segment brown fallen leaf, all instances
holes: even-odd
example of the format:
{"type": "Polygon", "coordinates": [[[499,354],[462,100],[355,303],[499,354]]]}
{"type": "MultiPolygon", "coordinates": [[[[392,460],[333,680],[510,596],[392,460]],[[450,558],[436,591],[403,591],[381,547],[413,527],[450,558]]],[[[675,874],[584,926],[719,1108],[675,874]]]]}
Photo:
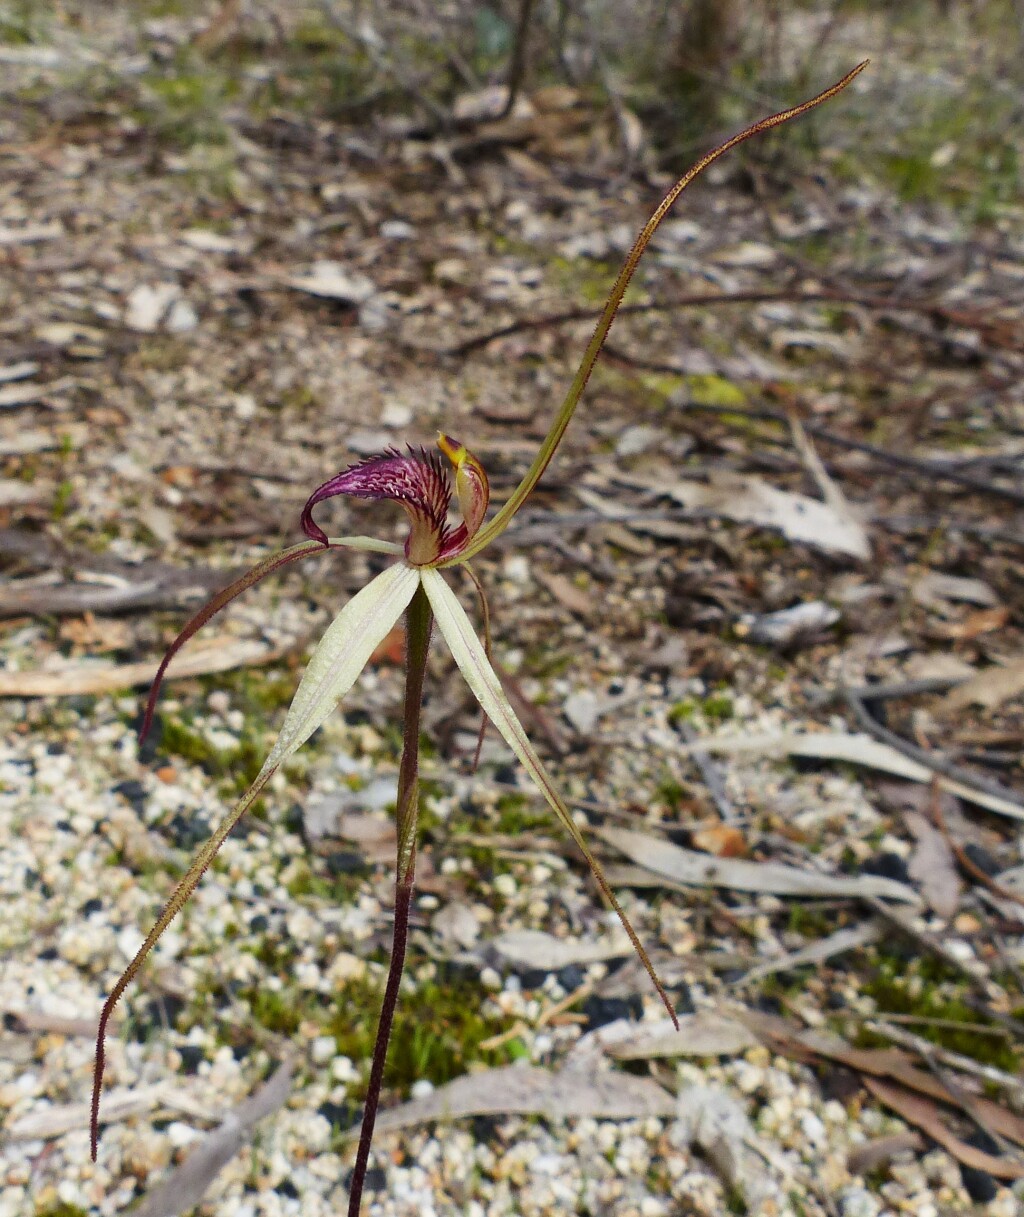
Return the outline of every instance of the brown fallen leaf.
{"type": "MultiPolygon", "coordinates": [[[[0,671],[0,696],[32,697],[51,696],[66,696],[101,693],[150,684],[155,677],[159,660],[122,664],[87,661],[64,663],[51,668],[22,671],[0,671]]],[[[166,679],[190,677],[269,663],[297,645],[297,639],[283,645],[272,646],[259,640],[213,637],[197,642],[191,650],[175,657],[168,668],[166,679]]]]}
{"type": "Polygon", "coordinates": [[[721,824],[716,824],[698,830],[692,834],[692,844],[700,851],[720,857],[732,858],[745,856],[747,852],[747,845],[742,832],[737,827],[721,824]]]}
{"type": "Polygon", "coordinates": [[[1018,659],[1003,666],[993,666],[978,673],[946,695],[935,708],[940,715],[951,715],[957,713],[969,705],[978,705],[991,710],[1024,693],[1024,659],[1018,659]]]}
{"type": "Polygon", "coordinates": [[[905,1120],[923,1131],[964,1165],[1002,1179],[1024,1178],[1024,1166],[1005,1158],[996,1157],[964,1142],[947,1127],[935,1102],[919,1094],[875,1077],[863,1077],[863,1082],[871,1093],[905,1120]]]}
{"type": "Polygon", "coordinates": [[[593,611],[595,603],[594,598],[576,585],[573,581],[558,573],[535,569],[533,573],[538,582],[548,590],[560,604],[570,611],[579,615],[586,615],[593,611]]]}
{"type": "Polygon", "coordinates": [[[961,622],[937,628],[934,632],[937,636],[954,640],[969,641],[983,634],[994,632],[1002,628],[1008,620],[1010,611],[1008,606],[1000,605],[992,608],[981,609],[971,613],[961,622]]]}
{"type": "Polygon", "coordinates": [[[405,651],[405,628],[403,624],[398,624],[389,633],[379,645],[373,651],[368,662],[371,667],[386,663],[395,666],[400,666],[404,663],[405,651]]]}
{"type": "Polygon", "coordinates": [[[81,618],[71,618],[61,623],[58,634],[61,639],[73,643],[77,658],[83,652],[97,652],[118,650],[127,646],[132,637],[127,623],[120,619],[101,618],[97,619],[92,612],[86,611],[81,618]]]}
{"type": "Polygon", "coordinates": [[[1024,1146],[1024,1118],[991,1100],[971,1093],[969,1111],[947,1087],[933,1074],[917,1068],[906,1054],[894,1049],[860,1049],[852,1047],[838,1036],[804,1029],[786,1020],[747,1009],[735,1014],[774,1050],[807,1063],[823,1058],[836,1061],[858,1072],[866,1083],[869,1078],[890,1080],[904,1089],[964,1111],[972,1119],[977,1115],[994,1132],[1024,1146]]]}

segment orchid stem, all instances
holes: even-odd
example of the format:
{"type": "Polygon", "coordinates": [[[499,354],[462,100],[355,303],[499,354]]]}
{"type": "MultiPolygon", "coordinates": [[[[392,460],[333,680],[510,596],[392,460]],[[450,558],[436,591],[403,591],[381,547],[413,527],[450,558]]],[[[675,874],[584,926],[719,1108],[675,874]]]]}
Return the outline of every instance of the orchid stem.
{"type": "Polygon", "coordinates": [[[416,592],[406,612],[407,642],[403,753],[400,764],[396,805],[398,845],[393,937],[389,970],[378,1025],[356,1159],[350,1186],[348,1217],[358,1217],[375,1124],[387,1054],[405,961],[410,909],[415,877],[416,833],[419,806],[418,767],[420,720],[423,688],[433,617],[422,586],[416,592]]]}

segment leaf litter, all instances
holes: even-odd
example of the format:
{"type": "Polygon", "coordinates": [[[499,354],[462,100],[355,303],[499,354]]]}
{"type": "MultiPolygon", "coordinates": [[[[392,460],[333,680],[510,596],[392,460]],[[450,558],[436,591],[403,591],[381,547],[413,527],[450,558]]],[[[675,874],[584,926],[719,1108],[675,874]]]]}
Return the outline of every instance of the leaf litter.
{"type": "MultiPolygon", "coordinates": [[[[900,1126],[865,1097],[832,1101],[805,1061],[838,1059],[781,1038],[753,1047],[716,1003],[728,991],[856,1037],[871,1016],[916,1019],[925,1047],[902,1050],[934,1078],[926,1044],[966,1046],[929,1019],[993,1029],[1020,1005],[1021,917],[962,865],[1012,885],[1021,812],[1019,659],[1019,345],[1013,341],[1016,245],[1002,219],[965,244],[957,224],[859,182],[828,198],[799,176],[806,216],[775,199],[766,223],[733,179],[692,200],[678,241],[651,271],[616,343],[635,363],[608,358],[595,375],[596,394],[549,475],[524,562],[484,561],[482,579],[514,615],[496,650],[524,698],[539,699],[582,818],[644,850],[626,894],[691,1020],[692,1044],[723,1049],[700,1061],[663,1055],[653,1009],[638,1023],[642,992],[568,851],[537,825],[521,792],[451,794],[439,764],[413,984],[429,991],[429,969],[474,969],[460,1003],[485,1011],[489,1037],[514,1029],[534,1097],[506,1090],[513,1068],[484,1052],[468,1063],[488,1112],[547,1111],[548,1130],[508,1113],[491,1139],[503,1161],[530,1146],[572,1180],[581,1163],[626,1213],[629,1187],[718,1210],[738,1177],[708,1135],[682,1137],[675,1098],[719,1088],[749,1129],[810,1212],[830,1211],[805,1178],[816,1174],[839,1202],[969,1204],[947,1155],[913,1149],[879,1184],[847,1169],[847,1152],[900,1126]],[[938,773],[960,816],[947,816],[957,877],[926,797],[913,820],[886,805],[871,773],[887,772],[929,794],[936,769],[861,731],[833,692],[858,687],[870,711],[901,738],[1006,786],[1007,798],[938,773]],[[625,1021],[651,1076],[610,1071],[605,1091],[585,1077],[575,1112],[557,1098],[571,1047],[611,1013],[625,1021]],[[955,690],[870,699],[871,686],[911,686],[921,662],[976,673],[955,690]],[[588,1106],[619,1165],[571,1147],[561,1121],[588,1106]],[[908,908],[913,950],[882,936],[868,894],[908,908]],[[977,982],[922,966],[927,935],[974,968],[977,982]],[[674,1153],[683,1183],[647,1183],[650,1152],[674,1153]],[[545,935],[528,957],[502,959],[490,947],[521,934],[545,935]],[[672,299],[707,291],[709,266],[723,304],[672,307],[672,299]],[[727,293],[788,291],[791,302],[727,304],[727,293]],[[746,856],[718,853],[725,818],[746,856]],[[712,797],[698,755],[715,766],[721,787],[712,797]],[[656,1122],[607,1126],[644,1107],[656,1122]],[[743,637],[751,621],[780,632],[743,637]],[[850,223],[875,241],[866,255],[850,223]]],[[[252,120],[218,183],[209,161],[118,126],[117,100],[96,111],[43,60],[53,149],[36,156],[13,109],[5,119],[5,163],[20,185],[0,206],[11,316],[0,338],[0,456],[23,501],[0,506],[6,523],[117,559],[123,603],[102,605],[85,556],[42,563],[4,550],[6,725],[1,793],[10,845],[2,882],[16,912],[2,944],[19,948],[3,984],[5,1006],[50,1018],[87,1016],[155,903],[124,857],[95,854],[125,826],[162,844],[207,815],[216,795],[203,760],[183,739],[238,739],[241,717],[280,715],[252,690],[271,687],[309,627],[266,589],[232,614],[221,652],[242,657],[221,701],[198,666],[173,687],[163,753],[140,763],[130,745],[131,680],[144,679],[172,626],[173,585],[140,598],[146,563],[158,558],[183,571],[240,564],[290,531],[306,487],[348,461],[353,430],[369,451],[410,423],[420,437],[454,415],[499,457],[498,493],[514,484],[532,427],[586,319],[524,329],[452,358],[423,355],[497,328],[580,309],[615,230],[641,215],[651,192],[638,181],[578,185],[594,166],[573,141],[597,119],[583,100],[435,144],[371,123],[355,145],[287,108],[252,120]],[[114,612],[125,629],[99,663],[82,655],[87,613],[114,612]],[[81,911],[97,890],[112,893],[107,914],[81,911]]],[[[358,688],[351,721],[334,726],[305,768],[284,777],[266,819],[243,834],[132,1014],[150,1027],[153,994],[178,993],[184,1009],[155,1038],[114,1047],[118,1087],[135,1100],[97,1181],[80,1174],[74,1096],[88,1055],[58,1031],[28,1030],[39,1068],[3,1067],[0,1094],[56,1152],[32,1166],[42,1204],[59,1184],[84,1208],[112,1213],[117,1186],[137,1196],[190,1158],[173,1113],[200,1129],[267,1076],[292,1005],[306,1045],[339,1034],[325,1010],[360,984],[366,947],[384,941],[382,873],[369,836],[307,837],[287,806],[343,793],[349,816],[395,762],[384,730],[398,687],[384,655],[358,688]],[[222,990],[211,959],[229,925],[252,961],[222,990]],[[180,1107],[160,1106],[139,1079],[181,1068],[180,1107]],[[279,1004],[254,1001],[252,975],[283,990],[279,1004]]],[[[259,1212],[286,1177],[326,1213],[343,1172],[330,1139],[342,1105],[359,1098],[359,1061],[335,1046],[265,1129],[259,1212]]],[[[976,1079],[947,1063],[941,1093],[901,1066],[890,1076],[858,1046],[842,1061],[896,1111],[977,1171],[1010,1179],[1013,1158],[971,1145],[973,1119],[1004,1136],[1006,1106],[976,1093],[976,1079]]],[[[383,1200],[403,1193],[432,1203],[472,1161],[488,1204],[501,1177],[461,1127],[389,1137],[383,1200]],[[443,1164],[432,1182],[406,1164],[425,1147],[443,1164]]],[[[171,19],[158,30],[102,32],[141,46],[186,47],[187,25],[171,19]]],[[[315,611],[335,607],[360,570],[303,583],[315,611]]],[[[246,1185],[238,1158],[204,1179],[208,1205],[246,1185]]],[[[520,1202],[541,1212],[556,1203],[540,1169],[520,1186],[520,1202]]],[[[39,1142],[10,1145],[16,1181],[39,1142]]],[[[425,1006],[416,1017],[440,1040],[444,1019],[425,1006]]],[[[391,1097],[406,1098],[416,1079],[395,1076],[391,1097]]],[[[463,710],[452,739],[476,731],[463,710]]],[[[453,689],[439,661],[438,700],[453,689]]]]}

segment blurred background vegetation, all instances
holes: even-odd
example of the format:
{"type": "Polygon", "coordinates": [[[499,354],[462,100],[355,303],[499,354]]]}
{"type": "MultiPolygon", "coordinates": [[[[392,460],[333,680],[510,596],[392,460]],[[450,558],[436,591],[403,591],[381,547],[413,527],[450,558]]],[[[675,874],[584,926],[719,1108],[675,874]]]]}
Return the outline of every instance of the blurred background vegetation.
{"type": "MultiPolygon", "coordinates": [[[[1021,197],[1021,134],[1024,105],[1024,0],[760,0],[391,0],[379,4],[356,0],[149,0],[104,4],[89,0],[10,0],[0,5],[0,38],[7,63],[32,63],[32,53],[67,56],[67,93],[58,99],[50,85],[3,87],[8,100],[36,107],[40,127],[75,106],[110,107],[155,138],[214,165],[228,161],[236,120],[277,121],[287,141],[290,122],[406,127],[420,136],[449,133],[476,121],[516,117],[515,98],[559,88],[591,107],[607,107],[618,125],[624,163],[642,146],[651,164],[670,172],[688,164],[694,149],[762,111],[805,97],[865,56],[875,63],[844,104],[846,139],[830,114],[828,154],[832,171],[852,178],[871,166],[904,200],[952,205],[969,221],[989,221],[1021,197]]],[[[818,154],[813,120],[786,133],[785,156],[818,154]]],[[[774,157],[784,145],[770,142],[754,155],[774,157]]]]}

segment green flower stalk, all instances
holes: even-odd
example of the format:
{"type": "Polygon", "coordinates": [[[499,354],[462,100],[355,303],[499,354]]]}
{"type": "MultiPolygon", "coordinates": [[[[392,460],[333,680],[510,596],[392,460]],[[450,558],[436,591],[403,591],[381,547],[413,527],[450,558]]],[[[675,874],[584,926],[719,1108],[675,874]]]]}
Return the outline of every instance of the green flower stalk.
{"type": "Polygon", "coordinates": [[[387,554],[397,559],[344,605],[314,650],[276,742],[252,785],[217,827],[178,884],[149,934],[105,1001],[99,1020],[91,1119],[91,1150],[96,1160],[106,1031],[113,1009],[164,931],[182,908],[231,831],[284,762],[316,731],[352,686],[377,647],[405,614],[407,643],[403,749],[398,778],[396,885],[393,943],[349,1200],[349,1217],[358,1216],[390,1035],[403,968],[415,874],[420,713],[428,651],[435,624],[477,700],[586,860],[604,896],[619,917],[662,1002],[678,1027],[670,1000],[646,952],[502,688],[483,642],[444,576],[450,567],[466,565],[508,527],[551,461],[581,397],[635,269],[654,232],[685,187],[710,164],[742,141],[794,118],[838,94],[867,64],[861,64],[836,84],[805,103],[759,121],[709,152],[675,184],[641,231],[620,272],[562,406],[522,482],[488,523],[484,523],[489,501],[488,479],[481,465],[462,443],[442,433],[436,442],[442,456],[421,449],[391,450],[352,466],[325,482],[310,496],[300,520],[308,540],[270,556],[211,600],[186,626],[168,650],[151,691],[143,722],[143,736],[151,724],[157,694],[169,660],[196,631],[237,595],[283,565],[332,549],[345,548],[387,554]],[[338,495],[398,502],[407,513],[411,527],[404,546],[365,537],[328,537],[311,514],[318,503],[338,495]],[[462,520],[448,524],[454,496],[462,520]]]}

